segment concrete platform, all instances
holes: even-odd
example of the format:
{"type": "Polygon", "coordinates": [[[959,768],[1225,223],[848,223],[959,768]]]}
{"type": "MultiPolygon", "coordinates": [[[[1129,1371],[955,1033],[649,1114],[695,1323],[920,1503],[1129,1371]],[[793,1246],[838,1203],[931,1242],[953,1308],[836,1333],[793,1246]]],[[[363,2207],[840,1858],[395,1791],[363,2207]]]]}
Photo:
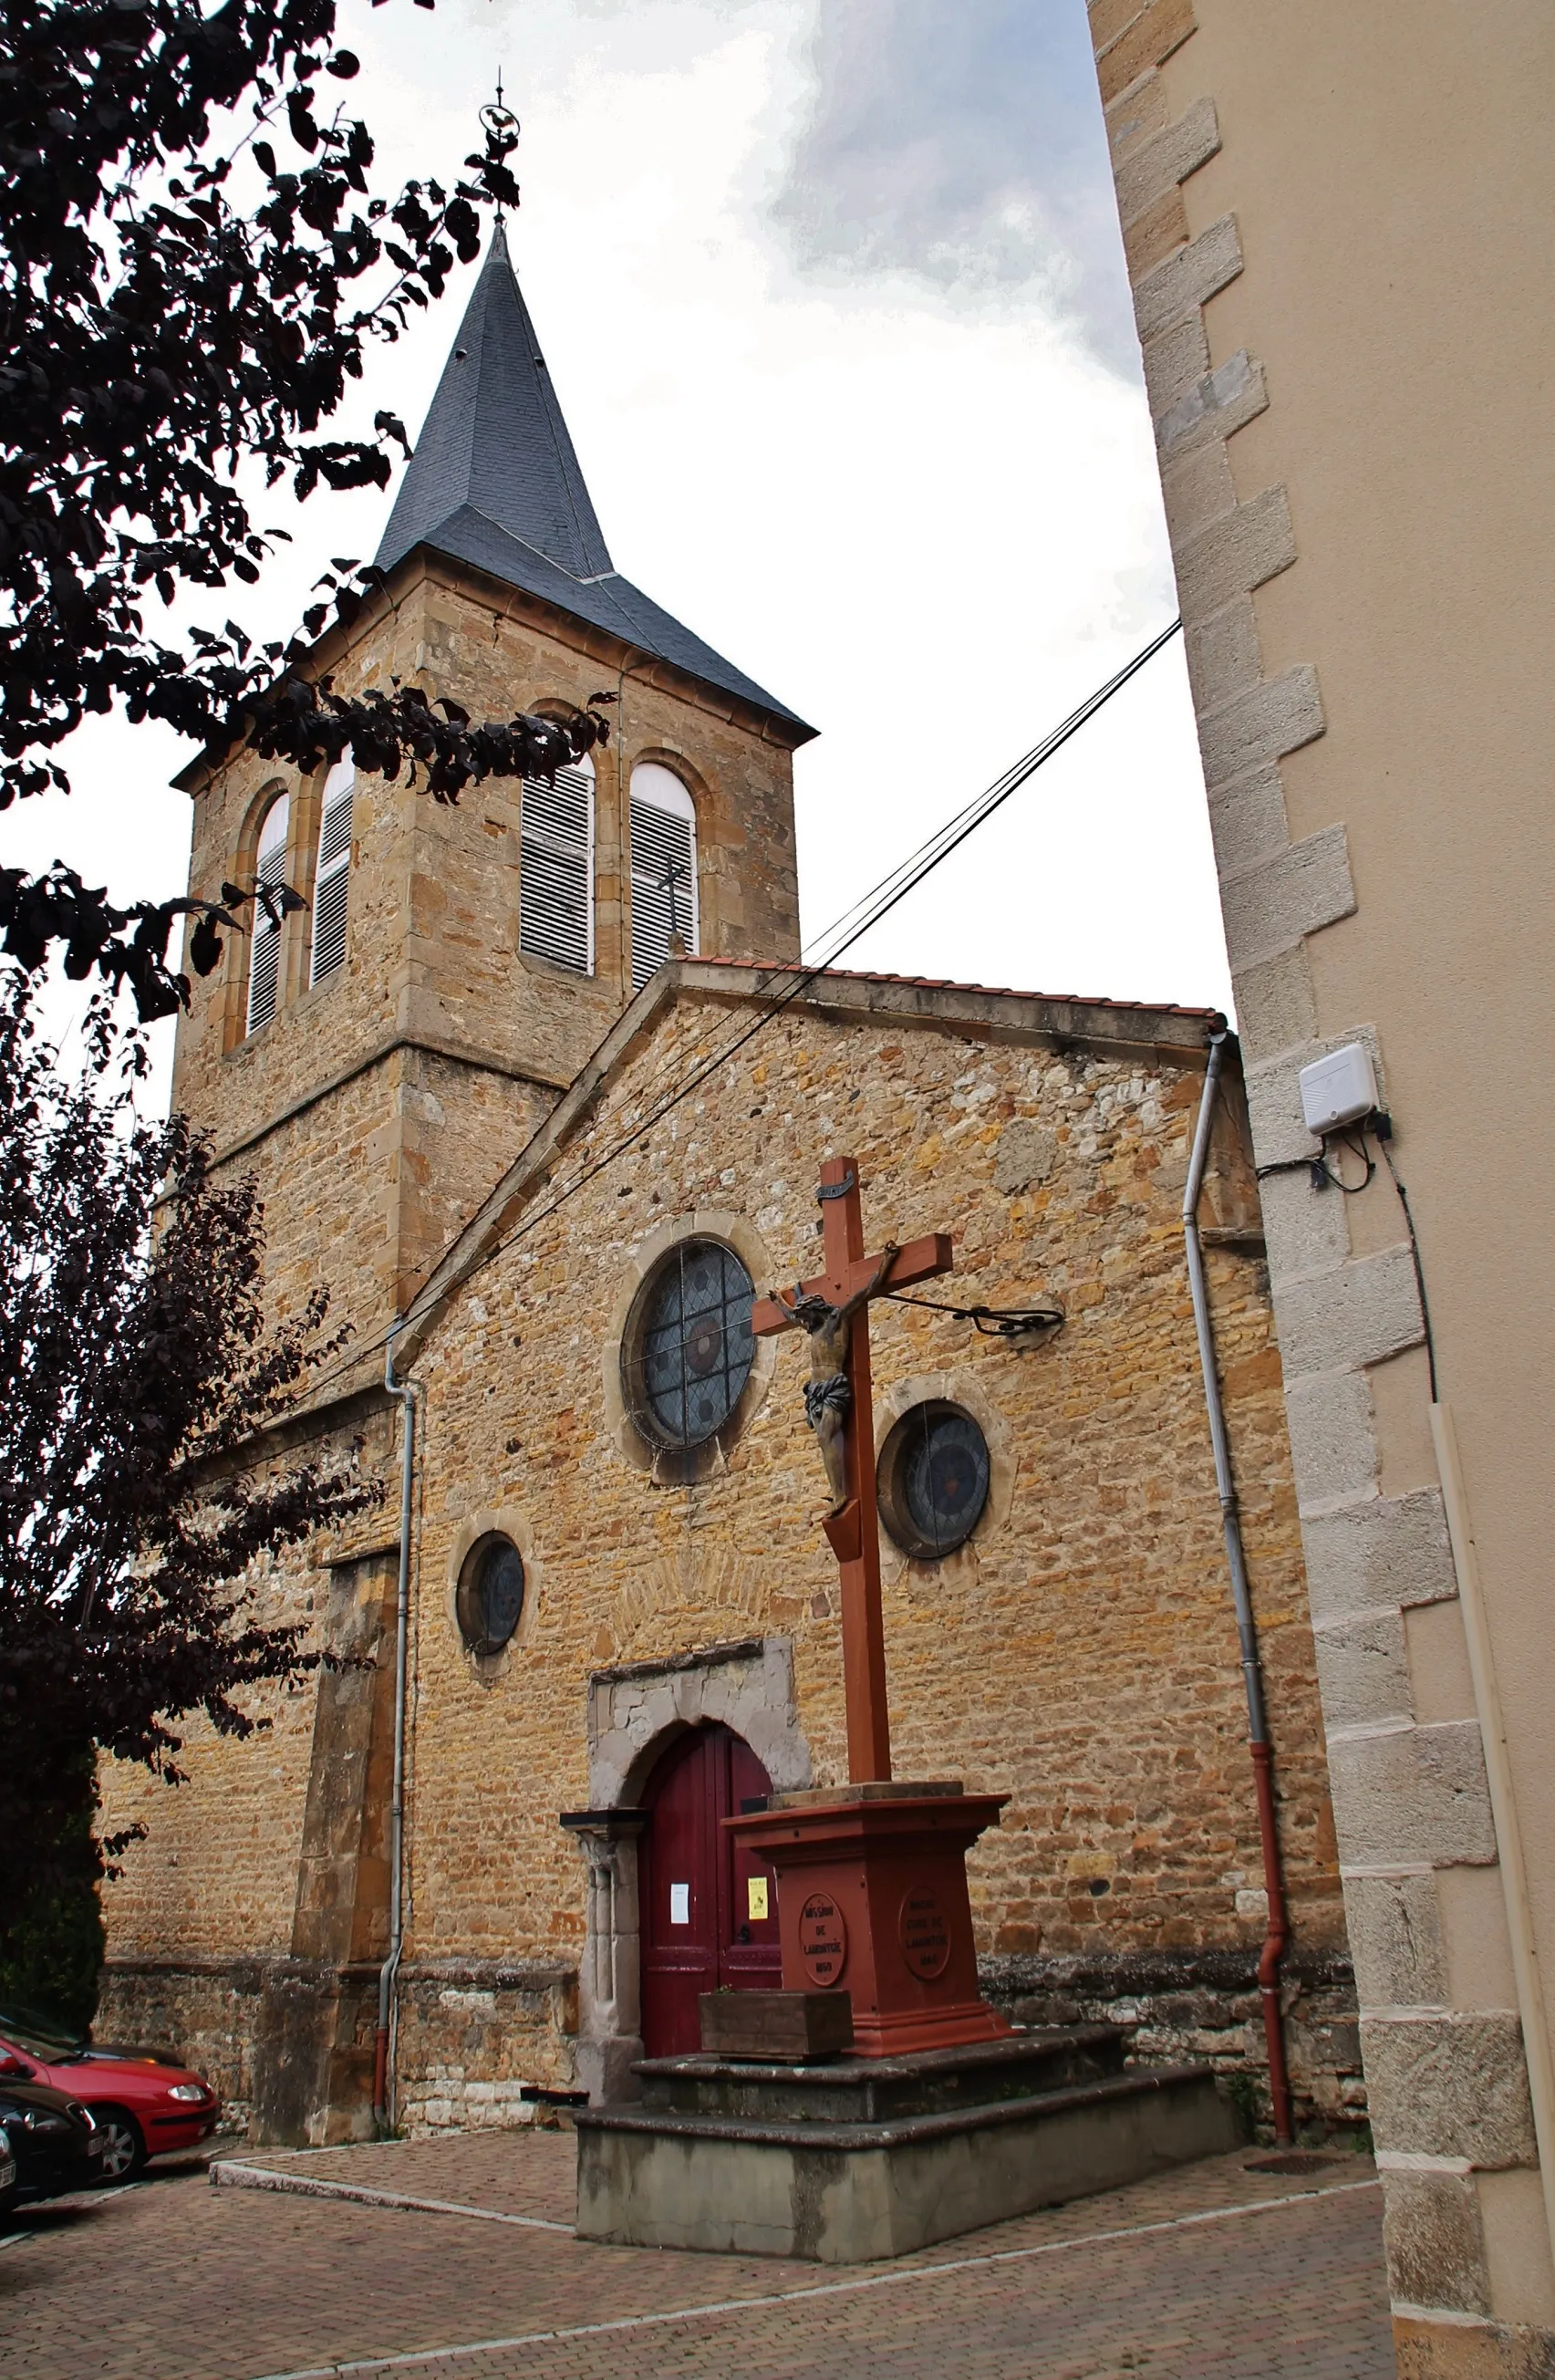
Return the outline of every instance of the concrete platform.
{"type": "Polygon", "coordinates": [[[642,2104],[577,2113],[577,2235],[620,2244],[798,2257],[839,2265],[889,2258],[1015,2216],[1140,2180],[1171,2166],[1232,2149],[1243,2137],[1240,2117],[1205,2069],[1123,2070],[1123,2036],[1099,2024],[893,2059],[842,2060],[780,2069],[700,2057],[641,2062],[642,2104]]]}

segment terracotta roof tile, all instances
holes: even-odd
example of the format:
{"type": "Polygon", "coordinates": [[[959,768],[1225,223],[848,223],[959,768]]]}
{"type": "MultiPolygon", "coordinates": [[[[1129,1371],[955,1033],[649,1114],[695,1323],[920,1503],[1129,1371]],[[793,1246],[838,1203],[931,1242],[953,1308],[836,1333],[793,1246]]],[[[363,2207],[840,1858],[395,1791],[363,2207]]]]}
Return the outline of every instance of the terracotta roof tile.
{"type": "MultiPolygon", "coordinates": [[[[994,998],[1040,1001],[1046,1003],[1090,1007],[1119,1011],[1150,1010],[1161,1014],[1212,1021],[1222,1014],[1213,1008],[1148,1000],[1118,1000],[1103,996],[1027,990],[947,978],[905,976],[889,972],[824,966],[814,970],[817,979],[832,978],[856,981],[902,985],[907,988],[977,993],[994,998]]],[[[773,976],[812,972],[800,963],[708,956],[687,962],[691,965],[720,967],[773,976]]]]}

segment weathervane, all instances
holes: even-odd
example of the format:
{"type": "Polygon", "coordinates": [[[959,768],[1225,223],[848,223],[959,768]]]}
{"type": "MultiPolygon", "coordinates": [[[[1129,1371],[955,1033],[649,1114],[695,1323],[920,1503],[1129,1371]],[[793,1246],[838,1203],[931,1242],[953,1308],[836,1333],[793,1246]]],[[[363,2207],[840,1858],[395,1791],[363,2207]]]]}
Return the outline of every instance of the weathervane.
{"type": "MultiPolygon", "coordinates": [[[[498,69],[495,100],[481,108],[479,121],[492,140],[505,143],[504,154],[516,144],[521,129],[518,119],[504,104],[501,67],[498,69]]],[[[504,210],[499,201],[496,211],[499,223],[503,220],[504,210]]]]}

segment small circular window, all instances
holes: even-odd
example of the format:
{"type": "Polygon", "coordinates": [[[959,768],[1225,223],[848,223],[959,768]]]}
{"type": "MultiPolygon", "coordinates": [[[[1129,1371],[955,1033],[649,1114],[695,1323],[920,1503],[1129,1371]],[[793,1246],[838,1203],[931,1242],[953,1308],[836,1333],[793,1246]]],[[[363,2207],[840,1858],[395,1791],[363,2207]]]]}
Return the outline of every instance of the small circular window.
{"type": "Polygon", "coordinates": [[[881,1512],[889,1534],[912,1558],[933,1561],[954,1550],[968,1539],[986,1508],[990,1484],[990,1461],[986,1439],[977,1421],[959,1405],[931,1400],[913,1408],[895,1424],[881,1451],[876,1476],[881,1512]]]}
{"type": "Polygon", "coordinates": [[[730,1247],[712,1240],[689,1240],[674,1246],[646,1281],[627,1332],[624,1382],[631,1417],[649,1437],[670,1448],[692,1450],[713,1439],[733,1415],[751,1370],[755,1352],[750,1320],[755,1290],[749,1273],[730,1247]]]}
{"type": "Polygon", "coordinates": [[[491,1533],[478,1540],[462,1565],[456,1595],[456,1612],[466,1648],[476,1655],[492,1655],[501,1650],[512,1637],[522,1613],[525,1591],[525,1566],[516,1547],[504,1536],[491,1533]]]}

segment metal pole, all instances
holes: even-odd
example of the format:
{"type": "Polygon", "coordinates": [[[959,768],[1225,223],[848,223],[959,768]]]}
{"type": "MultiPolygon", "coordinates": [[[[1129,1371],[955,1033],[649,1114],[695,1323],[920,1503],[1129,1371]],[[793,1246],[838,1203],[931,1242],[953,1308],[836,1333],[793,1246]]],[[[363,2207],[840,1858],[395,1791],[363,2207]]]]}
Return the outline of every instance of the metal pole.
{"type": "Polygon", "coordinates": [[[408,1609],[415,1451],[416,1385],[395,1382],[393,1370],[393,1346],[398,1327],[390,1332],[385,1354],[384,1386],[389,1394],[400,1400],[402,1414],[401,1510],[396,1607],[395,1730],[390,1831],[390,1927],[388,1954],[380,1971],[374,2070],[373,2117],[381,2131],[392,2130],[395,2114],[395,2091],[390,2052],[395,2008],[395,1989],[403,1945],[404,1884],[404,1815],[407,1716],[408,1609]]]}
{"type": "Polygon", "coordinates": [[[1227,1035],[1223,1026],[1210,1033],[1205,1084],[1196,1125],[1183,1208],[1185,1252],[1245,1691],[1269,1924],[1257,1970],[1270,2069],[1270,2084],[1276,2141],[1283,2145],[1294,2141],[1290,2088],[1277,1972],[1289,1933],[1259,1650],[1251,1603],[1238,1507],[1223,1413],[1197,1213],[1227,1035]]]}

